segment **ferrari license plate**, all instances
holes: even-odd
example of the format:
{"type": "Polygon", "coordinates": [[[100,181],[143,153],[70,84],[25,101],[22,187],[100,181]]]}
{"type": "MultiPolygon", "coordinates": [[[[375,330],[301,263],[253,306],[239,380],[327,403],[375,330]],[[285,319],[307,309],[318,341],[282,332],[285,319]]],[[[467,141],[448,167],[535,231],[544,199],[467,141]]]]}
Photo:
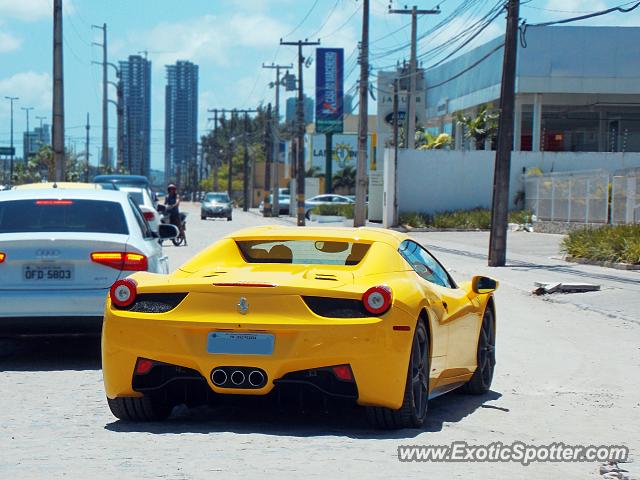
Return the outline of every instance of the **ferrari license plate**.
{"type": "Polygon", "coordinates": [[[74,275],[73,265],[51,265],[29,264],[24,266],[23,271],[23,277],[25,281],[50,281],[57,282],[72,281],[74,275]]]}
{"type": "Polygon", "coordinates": [[[207,352],[213,354],[230,354],[253,355],[272,355],[274,347],[274,335],[262,333],[239,333],[217,332],[210,332],[208,336],[207,347],[207,352]]]}

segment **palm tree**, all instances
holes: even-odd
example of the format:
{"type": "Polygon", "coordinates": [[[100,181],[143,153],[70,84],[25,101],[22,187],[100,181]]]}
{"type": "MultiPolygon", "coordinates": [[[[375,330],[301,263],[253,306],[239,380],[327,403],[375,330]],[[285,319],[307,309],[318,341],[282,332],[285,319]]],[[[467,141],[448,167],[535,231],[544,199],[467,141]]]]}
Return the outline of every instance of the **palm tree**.
{"type": "Polygon", "coordinates": [[[456,116],[456,122],[464,127],[464,136],[470,139],[475,140],[476,148],[482,151],[485,147],[485,141],[495,136],[497,132],[499,114],[490,112],[491,105],[485,104],[480,106],[476,116],[468,116],[458,113],[456,116]]]}
{"type": "Polygon", "coordinates": [[[356,179],[356,171],[354,167],[350,166],[345,166],[343,169],[337,172],[333,176],[333,189],[336,190],[340,189],[347,190],[347,194],[352,194],[355,189],[356,179]]]}

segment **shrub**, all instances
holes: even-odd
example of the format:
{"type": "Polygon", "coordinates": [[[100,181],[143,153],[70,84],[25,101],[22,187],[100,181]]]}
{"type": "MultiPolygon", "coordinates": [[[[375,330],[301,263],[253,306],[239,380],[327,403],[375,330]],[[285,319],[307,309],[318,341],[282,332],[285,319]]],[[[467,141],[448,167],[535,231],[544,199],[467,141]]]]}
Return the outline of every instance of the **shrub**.
{"type": "MultiPolygon", "coordinates": [[[[489,229],[491,225],[491,210],[477,208],[470,210],[461,210],[435,213],[432,217],[418,212],[411,212],[401,213],[400,218],[400,224],[417,228],[432,227],[440,229],[489,229]]],[[[526,211],[514,211],[509,213],[509,223],[527,224],[530,220],[530,212],[526,211]]]]}
{"type": "Polygon", "coordinates": [[[640,225],[621,225],[617,226],[605,226],[598,228],[587,228],[574,231],[569,233],[562,242],[561,248],[563,252],[573,257],[592,260],[633,264],[640,264],[640,225]]]}
{"type": "Polygon", "coordinates": [[[327,216],[336,216],[341,215],[340,210],[341,205],[321,204],[314,207],[311,211],[312,214],[327,216]]]}

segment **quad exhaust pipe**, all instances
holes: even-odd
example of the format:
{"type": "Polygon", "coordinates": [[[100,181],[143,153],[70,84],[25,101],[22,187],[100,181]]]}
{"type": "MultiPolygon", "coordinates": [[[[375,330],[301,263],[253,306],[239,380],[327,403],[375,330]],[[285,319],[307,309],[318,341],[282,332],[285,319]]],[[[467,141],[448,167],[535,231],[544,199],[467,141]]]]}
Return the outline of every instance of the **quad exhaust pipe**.
{"type": "Polygon", "coordinates": [[[220,388],[228,388],[255,389],[264,387],[267,382],[267,377],[265,372],[261,369],[253,367],[216,367],[211,373],[211,380],[214,385],[220,388]]]}

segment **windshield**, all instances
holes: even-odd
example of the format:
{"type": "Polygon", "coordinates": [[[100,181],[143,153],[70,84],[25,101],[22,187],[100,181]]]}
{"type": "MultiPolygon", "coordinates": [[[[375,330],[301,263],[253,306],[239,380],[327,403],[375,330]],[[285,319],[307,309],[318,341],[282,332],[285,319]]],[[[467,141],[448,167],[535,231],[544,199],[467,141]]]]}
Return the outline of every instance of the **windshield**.
{"type": "Polygon", "coordinates": [[[269,240],[267,241],[240,241],[236,242],[243,256],[248,263],[279,263],[302,264],[340,265],[358,265],[369,249],[370,244],[341,241],[289,240],[269,240]]]}
{"type": "Polygon", "coordinates": [[[53,199],[32,199],[0,202],[0,233],[39,232],[88,232],[118,234],[129,234],[122,206],[116,202],[91,200],[53,199]]]}
{"type": "Polygon", "coordinates": [[[227,203],[229,202],[229,198],[227,194],[219,193],[210,193],[206,195],[205,200],[207,202],[214,202],[227,203]]]}

